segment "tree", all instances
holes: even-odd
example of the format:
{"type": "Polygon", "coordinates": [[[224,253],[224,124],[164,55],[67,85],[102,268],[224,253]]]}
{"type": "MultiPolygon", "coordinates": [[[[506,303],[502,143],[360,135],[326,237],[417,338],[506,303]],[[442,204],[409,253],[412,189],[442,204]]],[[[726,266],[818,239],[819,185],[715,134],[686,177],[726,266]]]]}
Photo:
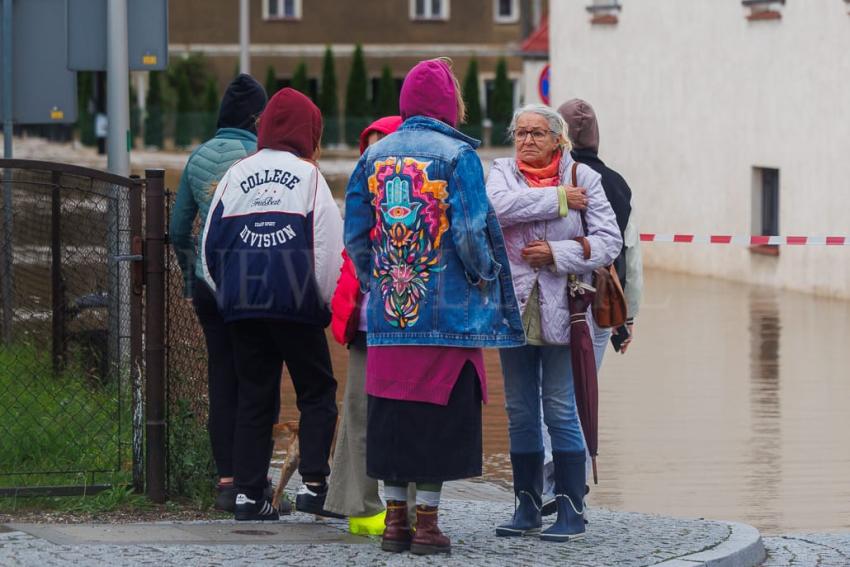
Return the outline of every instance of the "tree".
{"type": "Polygon", "coordinates": [[[325,52],[322,71],[322,81],[320,87],[318,106],[324,116],[333,116],[337,115],[338,107],[336,80],[333,53],[329,45],[325,52]]]}
{"type": "Polygon", "coordinates": [[[382,74],[380,80],[375,105],[375,115],[381,117],[399,114],[399,94],[390,67],[385,65],[382,70],[382,74]]]}
{"type": "Polygon", "coordinates": [[[92,112],[93,76],[92,72],[78,72],[78,80],[77,84],[78,90],[78,126],[80,134],[80,140],[83,145],[92,146],[96,144],[94,125],[94,117],[92,112]]]}
{"type": "MultiPolygon", "coordinates": [[[[173,89],[178,90],[180,81],[183,76],[187,79],[190,93],[203,93],[211,73],[206,58],[200,54],[193,54],[184,58],[171,58],[167,72],[168,83],[173,89]]],[[[193,110],[199,110],[203,100],[199,95],[196,102],[192,100],[192,106],[193,110]]]]}
{"type": "Polygon", "coordinates": [[[269,65],[267,69],[265,84],[265,89],[268,97],[270,98],[276,93],[278,89],[278,85],[277,78],[275,70],[273,66],[269,65]]]}
{"type": "Polygon", "coordinates": [[[339,142],[338,105],[336,80],[333,54],[329,45],[326,49],[323,62],[322,77],[320,88],[318,106],[323,116],[325,128],[323,137],[326,142],[333,143],[339,142]]]}
{"type": "Polygon", "coordinates": [[[164,93],[167,103],[163,106],[177,111],[174,139],[177,146],[184,147],[191,144],[192,139],[202,134],[203,126],[202,116],[205,111],[205,93],[212,74],[205,56],[198,54],[194,54],[183,58],[172,58],[166,73],[167,83],[170,89],[164,93]]]}
{"type": "Polygon", "coordinates": [[[302,60],[295,69],[290,85],[290,87],[306,95],[310,96],[309,90],[307,65],[305,61],[302,60]]]}
{"type": "Polygon", "coordinates": [[[163,148],[163,119],[162,96],[160,84],[160,73],[155,71],[149,72],[149,86],[146,101],[146,115],[144,127],[144,142],[145,146],[150,146],[159,148],[163,148]]]}
{"type": "Polygon", "coordinates": [[[367,94],[368,84],[368,78],[362,48],[358,43],[355,48],[352,59],[351,68],[347,85],[346,96],[346,103],[345,108],[347,117],[365,117],[370,115],[367,94]]]}
{"type": "Polygon", "coordinates": [[[204,98],[204,106],[202,138],[205,140],[213,137],[217,129],[217,123],[219,107],[220,103],[219,99],[217,83],[215,79],[211,77],[208,81],[204,98]]]}
{"type": "Polygon", "coordinates": [[[184,72],[177,76],[177,102],[176,107],[177,113],[174,139],[176,147],[186,147],[190,145],[194,136],[195,132],[193,116],[194,112],[193,104],[189,82],[189,78],[184,72]]]}
{"type": "Polygon", "coordinates": [[[477,138],[481,138],[482,111],[480,101],[478,66],[477,60],[473,57],[470,61],[464,80],[463,89],[463,97],[466,105],[467,113],[467,122],[462,129],[470,135],[477,138]]]}
{"type": "Polygon", "coordinates": [[[507,63],[504,58],[500,58],[497,63],[495,79],[489,109],[489,116],[493,123],[493,127],[491,140],[494,145],[499,144],[504,144],[506,135],[505,134],[513,113],[513,87],[507,73],[507,63]]]}
{"type": "Polygon", "coordinates": [[[137,91],[131,84],[129,88],[130,136],[130,141],[132,149],[136,147],[136,136],[140,133],[141,127],[141,110],[139,107],[137,99],[137,91]]]}
{"type": "Polygon", "coordinates": [[[371,110],[367,94],[368,84],[368,77],[361,44],[357,44],[352,57],[352,62],[346,90],[345,112],[346,116],[346,139],[349,144],[356,144],[360,133],[371,121],[369,117],[371,110]]]}

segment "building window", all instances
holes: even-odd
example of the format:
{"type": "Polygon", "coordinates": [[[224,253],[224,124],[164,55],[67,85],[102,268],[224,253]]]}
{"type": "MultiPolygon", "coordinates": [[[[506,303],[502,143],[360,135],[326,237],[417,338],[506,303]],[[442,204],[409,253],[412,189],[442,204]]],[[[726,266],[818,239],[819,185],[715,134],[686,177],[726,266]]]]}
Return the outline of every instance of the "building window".
{"type": "Polygon", "coordinates": [[[747,17],[748,21],[755,21],[778,20],[782,18],[780,7],[785,4],[785,0],[742,0],[742,5],[749,10],[747,17]]]}
{"type": "Polygon", "coordinates": [[[762,168],[761,171],[761,235],[779,235],[779,169],[762,168]]]}
{"type": "MultiPolygon", "coordinates": [[[[495,89],[495,79],[485,78],[483,81],[484,87],[483,91],[484,99],[484,106],[482,109],[487,117],[490,118],[492,109],[492,100],[495,89]]],[[[514,77],[509,77],[509,81],[511,85],[512,99],[512,104],[515,109],[519,106],[519,81],[514,77]]],[[[503,129],[507,129],[507,124],[494,125],[503,129]]]]}
{"type": "MultiPolygon", "coordinates": [[[[370,81],[370,91],[369,97],[372,101],[373,106],[377,109],[378,101],[380,90],[381,77],[373,77],[370,81]]],[[[396,94],[400,93],[403,82],[403,78],[394,78],[395,90],[396,94]]]]}
{"type": "MultiPolygon", "coordinates": [[[[753,174],[753,234],[763,236],[780,236],[779,214],[780,200],[780,170],[773,168],[755,167],[753,174]]],[[[778,247],[774,245],[760,245],[752,247],[753,251],[773,255],[778,254],[778,247]]]]}
{"type": "Polygon", "coordinates": [[[519,0],[494,0],[494,19],[496,23],[507,24],[518,23],[520,16],[519,0]]]}
{"type": "Polygon", "coordinates": [[[618,15],[622,8],[619,0],[594,0],[586,9],[591,15],[590,23],[594,25],[616,25],[618,22],[618,15]]]}
{"type": "Polygon", "coordinates": [[[433,21],[443,21],[449,19],[449,0],[410,0],[410,16],[412,20],[433,21]]]}
{"type": "Polygon", "coordinates": [[[302,0],[264,0],[264,19],[271,19],[300,20],[302,16],[302,0]]]}
{"type": "MultiPolygon", "coordinates": [[[[307,91],[305,93],[313,102],[318,101],[319,82],[317,78],[308,78],[306,87],[307,91]]],[[[292,78],[276,78],[276,88],[275,92],[284,88],[291,87],[292,85],[292,78]]],[[[275,93],[268,93],[269,98],[275,93]]]]}

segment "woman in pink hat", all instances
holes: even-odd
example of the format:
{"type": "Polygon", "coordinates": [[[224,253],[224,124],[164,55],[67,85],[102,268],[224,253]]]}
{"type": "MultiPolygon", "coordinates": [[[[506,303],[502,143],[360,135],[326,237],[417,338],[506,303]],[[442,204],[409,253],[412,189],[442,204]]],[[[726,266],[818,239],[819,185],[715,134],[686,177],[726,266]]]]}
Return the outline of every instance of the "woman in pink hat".
{"type": "Polygon", "coordinates": [[[481,475],[482,467],[481,403],[487,400],[482,348],[520,346],[525,340],[514,295],[503,239],[495,214],[487,199],[482,167],[475,150],[479,143],[456,130],[465,113],[461,91],[447,59],[421,61],[407,75],[399,97],[403,125],[393,134],[366,149],[350,180],[346,196],[345,241],[363,292],[368,291],[366,387],[367,399],[367,475],[384,481],[387,512],[381,548],[396,552],[408,550],[416,554],[450,553],[450,540],[438,529],[437,518],[442,482],[481,475]],[[408,521],[407,484],[416,483],[416,531],[412,535],[408,521]]]}

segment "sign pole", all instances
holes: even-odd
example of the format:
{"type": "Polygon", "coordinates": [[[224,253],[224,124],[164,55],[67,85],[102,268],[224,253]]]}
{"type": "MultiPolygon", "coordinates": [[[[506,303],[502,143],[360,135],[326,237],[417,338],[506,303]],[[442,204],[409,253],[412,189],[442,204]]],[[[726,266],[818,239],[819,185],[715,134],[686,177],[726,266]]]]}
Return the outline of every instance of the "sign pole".
{"type": "Polygon", "coordinates": [[[239,27],[240,49],[240,73],[250,74],[250,21],[249,0],[240,0],[240,14],[239,27]]]}
{"type": "MultiPolygon", "coordinates": [[[[11,170],[3,170],[3,241],[2,304],[3,309],[2,320],[2,339],[4,344],[10,344],[12,335],[13,309],[13,292],[12,267],[13,261],[12,238],[12,195],[11,170]]],[[[3,0],[2,12],[3,40],[2,51],[3,55],[2,66],[3,104],[4,158],[9,159],[13,158],[13,73],[12,64],[13,30],[12,19],[13,15],[12,0],[3,0]]]]}
{"type": "Polygon", "coordinates": [[[128,146],[129,126],[129,78],[127,0],[108,0],[107,9],[107,97],[108,132],[107,136],[108,171],[123,176],[129,176],[129,150],[128,146]]]}
{"type": "MultiPolygon", "coordinates": [[[[130,174],[129,157],[129,81],[128,28],[128,0],[108,0],[107,5],[107,139],[107,163],[109,172],[126,177],[130,174]]],[[[121,384],[128,373],[128,351],[124,337],[129,337],[129,310],[130,304],[129,265],[116,261],[116,256],[129,253],[129,236],[128,197],[126,192],[117,188],[108,201],[109,235],[107,247],[109,258],[108,284],[109,288],[109,358],[113,369],[121,378],[121,384]]]]}
{"type": "Polygon", "coordinates": [[[13,96],[12,49],[13,45],[12,6],[12,0],[3,0],[3,12],[2,16],[3,32],[3,59],[2,63],[3,77],[3,105],[4,127],[4,158],[12,159],[13,109],[13,96]]]}

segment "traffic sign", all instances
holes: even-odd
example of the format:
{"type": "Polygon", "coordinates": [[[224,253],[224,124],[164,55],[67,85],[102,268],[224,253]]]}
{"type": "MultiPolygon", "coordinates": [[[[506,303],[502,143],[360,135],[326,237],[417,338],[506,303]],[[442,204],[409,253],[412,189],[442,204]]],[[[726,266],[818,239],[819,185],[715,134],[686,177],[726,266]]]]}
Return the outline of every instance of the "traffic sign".
{"type": "Polygon", "coordinates": [[[538,81],[538,91],[540,98],[544,104],[548,105],[550,102],[550,66],[548,63],[541,71],[538,81]]]}

